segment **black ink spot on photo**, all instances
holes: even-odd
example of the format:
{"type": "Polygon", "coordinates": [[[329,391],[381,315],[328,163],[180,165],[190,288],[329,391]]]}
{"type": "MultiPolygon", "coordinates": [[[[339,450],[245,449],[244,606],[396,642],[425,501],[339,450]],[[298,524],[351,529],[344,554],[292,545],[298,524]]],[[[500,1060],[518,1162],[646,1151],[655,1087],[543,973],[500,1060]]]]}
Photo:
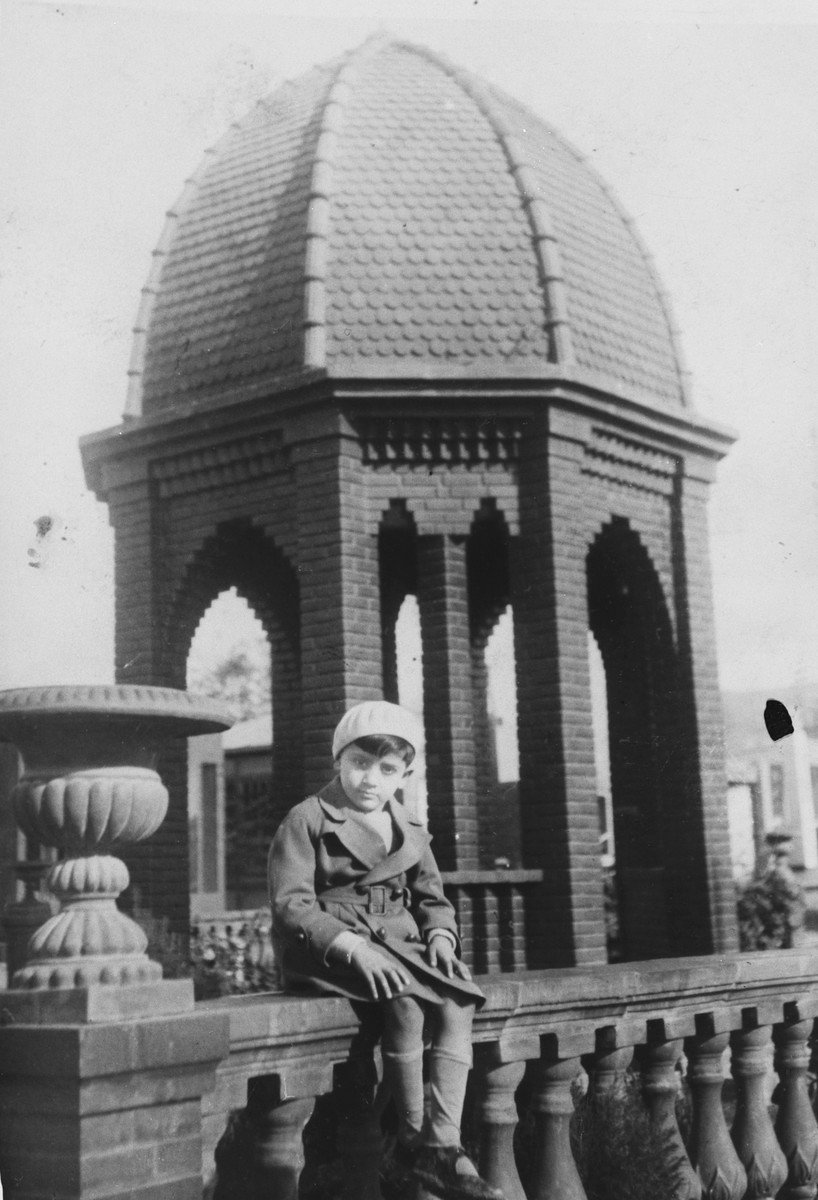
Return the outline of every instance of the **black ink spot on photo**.
{"type": "Polygon", "coordinates": [[[793,733],[794,731],[793,723],[787,708],[782,702],[774,699],[768,699],[764,711],[764,721],[768,734],[773,741],[777,741],[793,733]]]}

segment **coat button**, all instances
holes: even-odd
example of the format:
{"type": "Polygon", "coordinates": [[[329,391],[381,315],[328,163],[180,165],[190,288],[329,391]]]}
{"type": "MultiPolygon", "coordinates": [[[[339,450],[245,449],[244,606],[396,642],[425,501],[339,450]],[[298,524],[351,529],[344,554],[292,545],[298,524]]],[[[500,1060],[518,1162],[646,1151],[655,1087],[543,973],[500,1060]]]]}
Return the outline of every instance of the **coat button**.
{"type": "Polygon", "coordinates": [[[387,932],[383,926],[376,928],[375,935],[379,940],[385,940],[387,936],[387,932]]]}

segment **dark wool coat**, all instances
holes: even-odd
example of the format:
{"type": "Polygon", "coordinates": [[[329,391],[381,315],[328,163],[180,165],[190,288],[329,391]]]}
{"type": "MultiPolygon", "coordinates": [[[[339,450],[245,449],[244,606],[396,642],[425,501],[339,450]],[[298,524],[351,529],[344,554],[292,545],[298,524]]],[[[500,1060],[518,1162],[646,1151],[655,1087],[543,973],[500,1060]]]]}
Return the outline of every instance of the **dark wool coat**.
{"type": "Polygon", "coordinates": [[[271,845],[268,873],[274,932],[287,982],[309,985],[361,1001],[372,1001],[365,982],[355,969],[328,960],[327,952],[336,935],[347,929],[370,939],[381,953],[408,968],[414,983],[401,992],[438,1004],[445,995],[465,995],[480,1003],[484,997],[475,984],[458,978],[450,980],[426,960],[425,939],[433,928],[445,929],[458,937],[454,910],[444,895],[440,875],[429,845],[431,835],[394,800],[386,805],[397,831],[394,848],[390,854],[377,834],[352,817],[338,778],[293,808],[282,821],[271,845]]]}

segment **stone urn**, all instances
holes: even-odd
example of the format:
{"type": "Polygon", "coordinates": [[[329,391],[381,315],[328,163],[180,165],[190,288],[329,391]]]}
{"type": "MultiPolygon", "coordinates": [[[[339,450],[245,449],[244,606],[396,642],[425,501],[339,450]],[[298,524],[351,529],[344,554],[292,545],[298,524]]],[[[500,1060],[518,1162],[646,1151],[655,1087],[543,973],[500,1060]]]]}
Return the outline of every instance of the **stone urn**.
{"type": "Polygon", "coordinates": [[[34,687],[0,691],[0,740],[15,744],[23,759],[23,774],[13,793],[14,816],[27,838],[59,850],[59,858],[49,870],[45,880],[60,902],[60,911],[38,928],[29,941],[26,964],[15,972],[11,984],[14,989],[87,988],[93,985],[153,983],[162,978],[161,966],[146,957],[147,936],[137,923],[117,909],[116,899],[129,883],[129,869],[111,850],[147,839],[159,828],[167,812],[168,794],[154,768],[157,753],[166,739],[223,731],[234,721],[224,704],[177,690],[137,685],[34,687]]]}

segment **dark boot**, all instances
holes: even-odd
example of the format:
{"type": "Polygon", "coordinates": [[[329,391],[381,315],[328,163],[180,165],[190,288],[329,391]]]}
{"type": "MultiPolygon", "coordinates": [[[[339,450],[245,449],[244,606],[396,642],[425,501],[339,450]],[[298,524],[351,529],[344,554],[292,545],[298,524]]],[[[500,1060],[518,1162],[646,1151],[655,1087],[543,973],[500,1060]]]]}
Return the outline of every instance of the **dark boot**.
{"type": "Polygon", "coordinates": [[[412,1175],[422,1183],[428,1191],[444,1200],[504,1200],[503,1194],[480,1177],[474,1165],[460,1146],[433,1147],[423,1146],[412,1152],[413,1156],[412,1175]]]}

